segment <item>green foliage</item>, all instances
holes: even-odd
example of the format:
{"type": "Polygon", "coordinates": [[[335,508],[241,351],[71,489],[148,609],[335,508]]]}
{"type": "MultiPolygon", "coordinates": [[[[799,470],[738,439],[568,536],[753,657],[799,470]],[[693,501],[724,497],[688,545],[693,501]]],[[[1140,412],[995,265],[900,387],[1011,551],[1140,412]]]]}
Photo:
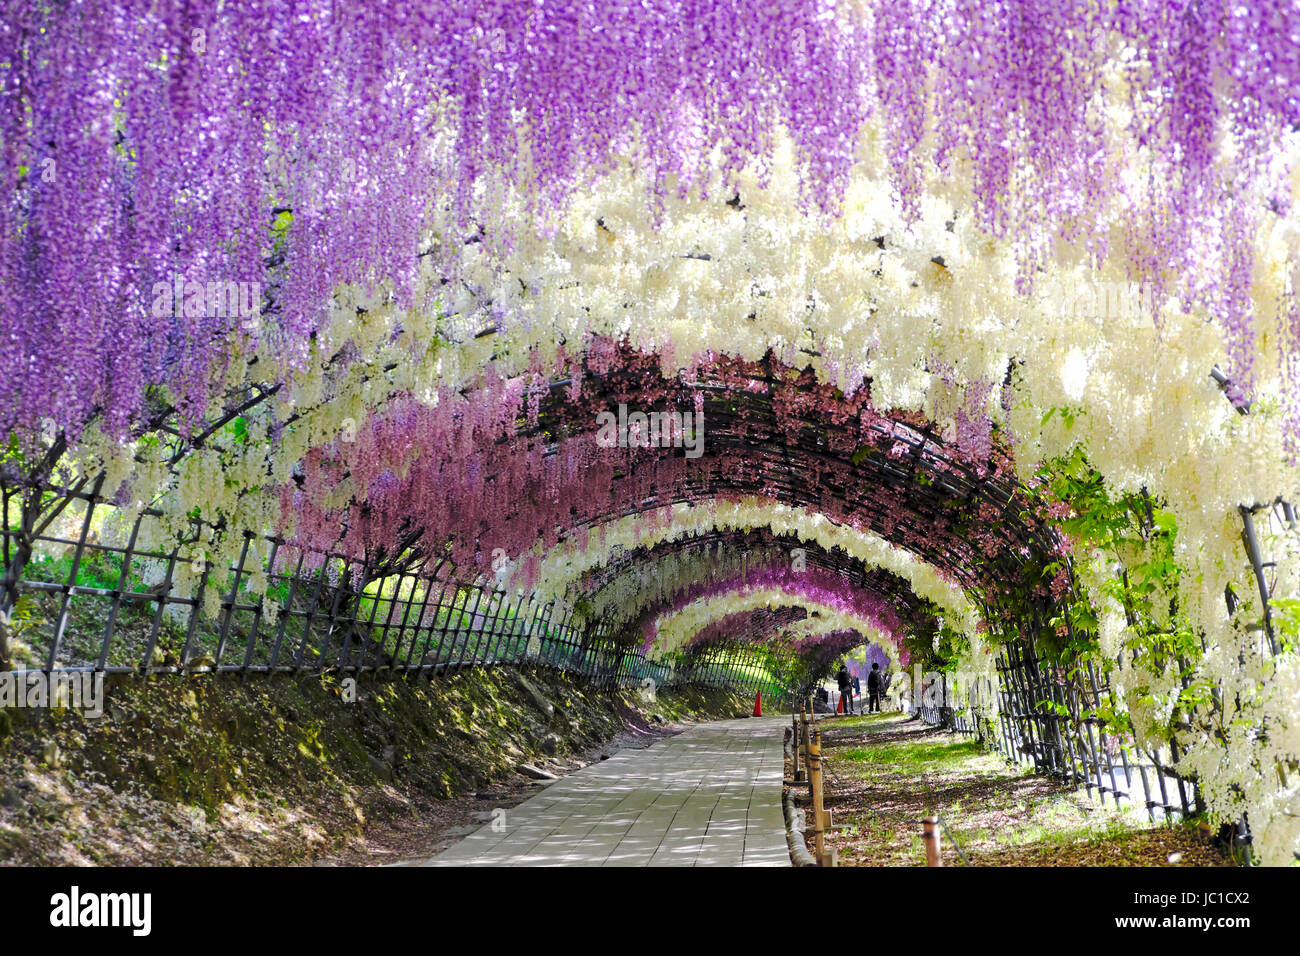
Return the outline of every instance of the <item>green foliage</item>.
{"type": "MultiPolygon", "coordinates": [[[[1178,530],[1176,519],[1145,492],[1113,494],[1077,447],[1069,456],[1050,463],[1039,475],[1055,498],[1069,506],[1070,514],[1059,522],[1060,529],[1070,538],[1077,554],[1099,552],[1121,570],[1100,585],[1101,592],[1123,609],[1127,626],[1125,646],[1138,670],[1163,674],[1171,665],[1183,686],[1171,722],[1176,723],[1197,706],[1212,701],[1213,687],[1189,679],[1203,652],[1202,636],[1187,623],[1178,606],[1180,571],[1174,554],[1178,530]]],[[[1071,593],[1058,603],[1048,631],[1037,640],[1035,648],[1040,657],[1068,666],[1071,678],[1090,665],[1107,675],[1116,663],[1101,653],[1098,640],[1099,623],[1097,610],[1084,594],[1071,593]]],[[[1128,716],[1107,699],[1086,715],[1098,716],[1118,731],[1132,731],[1128,716]]],[[[1138,700],[1151,703],[1141,686],[1128,682],[1128,692],[1138,700]]],[[[1045,569],[1053,575],[1063,568],[1058,563],[1045,569]]]]}
{"type": "Polygon", "coordinates": [[[1300,644],[1300,600],[1292,599],[1271,599],[1270,604],[1275,637],[1279,644],[1279,652],[1294,651],[1300,644]]]}
{"type": "Polygon", "coordinates": [[[904,637],[903,646],[909,653],[911,663],[920,664],[925,671],[954,672],[960,659],[971,651],[969,639],[964,633],[946,624],[939,609],[930,607],[931,614],[921,616],[904,637]]]}
{"type": "Polygon", "coordinates": [[[983,755],[987,750],[976,740],[955,740],[941,739],[936,741],[908,741],[849,749],[838,755],[841,759],[887,767],[893,772],[920,771],[926,773],[938,773],[955,765],[959,765],[971,758],[983,755]]]}

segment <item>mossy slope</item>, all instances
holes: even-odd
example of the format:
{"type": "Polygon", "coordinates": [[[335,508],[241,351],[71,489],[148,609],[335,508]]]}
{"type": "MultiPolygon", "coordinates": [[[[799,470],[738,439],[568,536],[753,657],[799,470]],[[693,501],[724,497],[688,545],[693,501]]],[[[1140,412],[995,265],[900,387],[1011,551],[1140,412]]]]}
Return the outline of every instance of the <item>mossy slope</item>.
{"type": "MultiPolygon", "coordinates": [[[[428,681],[362,675],[352,702],[336,677],[170,677],[112,679],[106,689],[106,715],[96,720],[72,712],[0,711],[0,863],[250,863],[305,862],[363,837],[366,828],[394,815],[418,813],[440,799],[471,792],[513,775],[519,763],[580,752],[645,719],[645,703],[634,692],[597,689],[555,671],[477,669],[428,681]]],[[[726,693],[696,691],[676,696],[662,694],[650,709],[670,720],[691,716],[738,716],[748,705],[726,693]]]]}

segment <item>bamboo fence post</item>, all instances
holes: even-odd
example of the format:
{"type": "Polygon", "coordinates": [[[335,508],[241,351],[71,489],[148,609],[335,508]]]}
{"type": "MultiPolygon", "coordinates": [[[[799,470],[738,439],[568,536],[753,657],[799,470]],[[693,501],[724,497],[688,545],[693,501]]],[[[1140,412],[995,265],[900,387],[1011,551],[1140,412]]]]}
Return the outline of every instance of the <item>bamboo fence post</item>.
{"type": "Polygon", "coordinates": [[[925,848],[927,867],[939,867],[943,866],[940,851],[940,837],[937,819],[933,816],[928,816],[923,819],[923,840],[925,848]]]}
{"type": "Polygon", "coordinates": [[[803,778],[803,772],[801,764],[804,752],[801,722],[802,712],[792,714],[793,732],[793,780],[800,783],[803,778]]]}
{"type": "Polygon", "coordinates": [[[810,777],[813,805],[814,839],[814,855],[821,867],[835,866],[835,853],[826,851],[825,840],[828,818],[824,809],[823,792],[823,778],[821,762],[821,733],[814,728],[809,749],[810,777]]]}

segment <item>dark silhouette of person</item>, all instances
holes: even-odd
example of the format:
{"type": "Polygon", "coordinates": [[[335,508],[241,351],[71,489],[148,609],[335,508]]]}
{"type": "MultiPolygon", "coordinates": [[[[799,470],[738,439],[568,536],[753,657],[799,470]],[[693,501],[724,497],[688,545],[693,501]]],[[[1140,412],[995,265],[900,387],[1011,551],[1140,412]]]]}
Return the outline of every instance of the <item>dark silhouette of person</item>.
{"type": "Polygon", "coordinates": [[[868,676],[867,684],[868,692],[868,712],[880,713],[880,699],[883,688],[878,663],[873,663],[871,672],[868,676]]]}
{"type": "Polygon", "coordinates": [[[840,691],[841,697],[844,703],[844,714],[853,714],[852,679],[846,663],[842,662],[837,677],[838,686],[840,691]]]}

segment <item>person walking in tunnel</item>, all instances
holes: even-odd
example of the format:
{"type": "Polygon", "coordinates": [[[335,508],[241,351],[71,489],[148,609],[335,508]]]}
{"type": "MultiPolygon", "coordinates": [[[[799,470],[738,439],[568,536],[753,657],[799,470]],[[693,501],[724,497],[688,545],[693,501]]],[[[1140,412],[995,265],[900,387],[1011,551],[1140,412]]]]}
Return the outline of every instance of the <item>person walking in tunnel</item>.
{"type": "Polygon", "coordinates": [[[868,692],[868,713],[880,713],[880,700],[882,689],[882,682],[878,663],[873,663],[867,682],[868,692]]]}
{"type": "Polygon", "coordinates": [[[843,713],[848,714],[853,713],[852,677],[847,667],[847,663],[842,661],[837,676],[837,680],[843,706],[843,713]]]}

